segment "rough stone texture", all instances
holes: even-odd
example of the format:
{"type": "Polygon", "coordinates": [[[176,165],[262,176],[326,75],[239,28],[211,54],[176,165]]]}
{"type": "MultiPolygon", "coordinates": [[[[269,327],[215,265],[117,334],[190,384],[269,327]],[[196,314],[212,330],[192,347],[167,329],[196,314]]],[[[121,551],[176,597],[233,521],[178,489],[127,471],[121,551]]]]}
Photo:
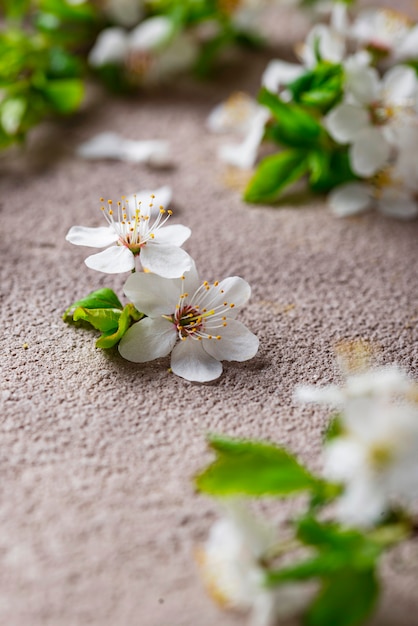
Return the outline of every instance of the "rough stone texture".
{"type": "MultiPolygon", "coordinates": [[[[321,434],[329,414],[323,409],[297,406],[291,399],[295,384],[305,382],[322,384],[340,380],[332,349],[339,340],[363,337],[376,343],[380,362],[396,362],[417,375],[417,366],[417,223],[402,223],[373,214],[347,220],[334,220],[321,199],[309,198],[303,203],[276,208],[244,206],[237,191],[225,185],[225,170],[215,157],[222,138],[207,135],[203,126],[210,108],[236,88],[254,91],[267,57],[248,55],[241,64],[223,72],[217,83],[183,86],[125,101],[93,92],[85,111],[62,125],[46,125],[32,136],[25,156],[2,156],[1,169],[3,370],[0,453],[0,623],[12,626],[229,626],[246,623],[242,617],[221,613],[204,594],[192,554],[216,516],[216,504],[194,493],[191,477],[210,457],[204,448],[207,430],[268,439],[288,445],[313,467],[317,467],[321,434]],[[253,285],[253,298],[240,317],[261,339],[259,356],[244,364],[227,364],[222,378],[214,384],[196,386],[167,373],[168,359],[139,367],[95,348],[93,333],[64,325],[59,316],[72,301],[103,285],[122,291],[123,277],[102,275],[87,269],[82,262],[88,251],[65,243],[64,237],[71,224],[100,225],[99,196],[113,197],[162,184],[173,185],[175,220],[190,226],[194,233],[186,246],[206,279],[213,280],[238,273],[253,285]],[[86,163],[73,156],[76,145],[103,130],[113,130],[133,138],[168,138],[178,159],[176,169],[163,172],[129,164],[110,162],[86,163]]],[[[387,558],[383,570],[390,587],[384,596],[374,626],[413,626],[418,624],[418,549],[408,545],[387,558]]],[[[280,22],[281,46],[296,40],[307,24],[291,12],[280,22]]],[[[288,514],[277,505],[277,520],[288,514]]]]}

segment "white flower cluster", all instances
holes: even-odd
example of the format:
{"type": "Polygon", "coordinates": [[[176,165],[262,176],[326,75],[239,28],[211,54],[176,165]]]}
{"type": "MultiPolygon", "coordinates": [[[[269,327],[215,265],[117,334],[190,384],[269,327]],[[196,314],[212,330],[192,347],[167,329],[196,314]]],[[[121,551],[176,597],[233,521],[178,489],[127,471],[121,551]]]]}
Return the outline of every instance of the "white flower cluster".
{"type": "Polygon", "coordinates": [[[328,442],[325,449],[325,475],[329,480],[343,483],[344,491],[338,503],[338,517],[345,523],[365,527],[378,523],[392,506],[410,507],[418,502],[418,387],[399,367],[392,366],[373,369],[348,376],[344,387],[330,386],[322,388],[310,387],[297,388],[296,397],[302,401],[331,405],[339,410],[338,417],[340,434],[328,442]]]}
{"type": "Polygon", "coordinates": [[[105,207],[103,198],[101,208],[108,225],[103,227],[72,226],[65,238],[72,244],[106,249],[84,259],[88,268],[111,274],[133,272],[126,282],[124,290],[131,302],[146,316],[129,328],[119,344],[119,352],[126,359],[140,364],[171,354],[171,369],[177,375],[191,381],[206,382],[218,378],[222,372],[221,360],[245,361],[252,358],[258,351],[258,338],[235,318],[238,311],[249,299],[251,292],[249,284],[240,277],[232,277],[212,283],[200,281],[193,259],[181,247],[191,234],[190,228],[179,224],[166,225],[173,212],[164,208],[162,201],[169,202],[171,198],[171,188],[161,187],[147,199],[148,191],[121,198],[116,208],[110,200],[105,207]],[[135,272],[139,262],[145,272],[135,272]]]}
{"type": "MultiPolygon", "coordinates": [[[[292,95],[286,86],[316,67],[320,61],[343,66],[344,75],[343,98],[323,118],[323,124],[334,141],[347,147],[350,167],[358,181],[346,183],[332,190],[328,202],[336,216],[347,216],[375,207],[385,214],[402,219],[409,219],[418,215],[418,158],[418,80],[416,70],[406,62],[418,59],[418,27],[404,16],[388,9],[379,8],[362,11],[351,24],[348,18],[346,5],[336,2],[332,12],[330,25],[319,24],[313,27],[303,44],[296,51],[302,63],[298,64],[277,60],[270,61],[262,77],[262,85],[272,93],[279,94],[282,101],[291,101],[292,95]]],[[[251,169],[256,162],[259,146],[264,137],[266,125],[271,116],[268,109],[257,104],[251,97],[242,94],[232,97],[213,111],[208,120],[208,129],[213,132],[235,133],[244,137],[240,143],[223,145],[219,151],[220,160],[241,169],[251,169]]]]}

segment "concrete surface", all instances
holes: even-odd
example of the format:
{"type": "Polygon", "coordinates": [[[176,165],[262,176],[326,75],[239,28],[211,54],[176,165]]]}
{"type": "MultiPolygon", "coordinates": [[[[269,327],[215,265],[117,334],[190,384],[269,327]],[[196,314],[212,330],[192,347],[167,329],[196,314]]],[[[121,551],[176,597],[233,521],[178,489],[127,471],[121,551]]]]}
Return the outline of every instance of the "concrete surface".
{"type": "MultiPolygon", "coordinates": [[[[206,134],[203,123],[212,106],[237,88],[256,92],[258,78],[267,58],[247,55],[239,66],[223,71],[216,83],[176,87],[126,101],[92,92],[89,106],[75,118],[60,125],[49,123],[31,137],[26,154],[1,156],[2,393],[0,457],[0,625],[17,626],[230,626],[247,623],[243,617],[220,613],[205,594],[197,574],[192,551],[216,517],[216,504],[194,493],[191,476],[209,460],[204,441],[207,430],[268,439],[291,446],[312,468],[317,468],[320,439],[328,415],[326,409],[296,406],[292,400],[293,387],[300,382],[324,384],[340,379],[332,351],[337,340],[363,337],[376,343],[380,362],[397,362],[417,376],[418,264],[418,223],[402,223],[373,214],[342,221],[332,217],[320,197],[278,208],[244,206],[236,190],[225,184],[225,169],[214,156],[222,139],[206,134]],[[254,295],[240,317],[261,339],[259,355],[245,364],[226,364],[220,381],[199,387],[167,373],[168,359],[140,366],[125,362],[116,354],[94,349],[94,333],[66,326],[59,316],[72,301],[104,285],[122,293],[123,277],[102,275],[86,268],[83,261],[89,250],[68,245],[63,239],[71,224],[100,225],[99,196],[111,197],[167,183],[174,188],[174,219],[191,227],[193,234],[186,247],[195,259],[203,277],[213,281],[236,273],[250,282],[254,295]],[[169,138],[176,156],[177,168],[163,172],[131,164],[111,162],[86,163],[73,156],[76,145],[103,130],[114,130],[134,139],[169,138]]],[[[388,556],[383,569],[387,588],[374,626],[414,626],[418,624],[418,547],[411,544],[388,556]]],[[[281,27],[283,48],[305,28],[304,22],[288,15],[281,27]]],[[[288,514],[278,504],[276,514],[278,521],[288,514]]]]}

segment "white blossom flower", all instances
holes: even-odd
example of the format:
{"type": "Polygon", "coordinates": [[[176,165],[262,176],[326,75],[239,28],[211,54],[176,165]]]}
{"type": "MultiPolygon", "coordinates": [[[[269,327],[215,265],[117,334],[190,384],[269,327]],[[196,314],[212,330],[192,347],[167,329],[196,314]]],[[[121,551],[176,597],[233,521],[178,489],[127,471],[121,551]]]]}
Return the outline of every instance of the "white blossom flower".
{"type": "Polygon", "coordinates": [[[166,167],[172,163],[172,159],[170,153],[169,143],[165,140],[134,140],[126,139],[116,133],[110,132],[105,132],[97,135],[77,147],[77,155],[88,160],[103,159],[115,159],[133,163],[139,163],[143,162],[154,167],[166,167]]]}
{"type": "Polygon", "coordinates": [[[65,239],[72,244],[107,249],[84,259],[88,268],[107,273],[120,273],[135,270],[135,259],[140,259],[142,266],[147,270],[168,278],[179,277],[192,266],[192,258],[180,247],[191,235],[190,229],[182,225],[164,226],[172,213],[171,209],[167,211],[161,206],[157,217],[154,221],[150,216],[155,197],[151,195],[151,202],[142,204],[137,198],[132,210],[124,197],[117,205],[116,220],[114,215],[113,204],[109,201],[107,210],[103,204],[101,209],[108,223],[107,227],[92,228],[81,226],[72,226],[65,239]]]}
{"type": "Polygon", "coordinates": [[[206,125],[209,131],[216,134],[230,133],[245,134],[250,129],[255,115],[260,108],[256,100],[244,92],[234,92],[229,96],[227,100],[217,105],[210,113],[206,121],[206,125]]]}
{"type": "Polygon", "coordinates": [[[254,165],[256,161],[259,147],[264,137],[266,123],[270,118],[270,112],[267,108],[259,106],[256,110],[251,120],[248,124],[248,130],[242,142],[238,143],[225,144],[219,148],[218,155],[221,160],[228,164],[241,169],[251,169],[254,165]]]}
{"type": "Polygon", "coordinates": [[[341,144],[349,144],[349,154],[351,166],[355,174],[365,177],[372,176],[388,163],[396,131],[396,126],[404,123],[405,118],[411,115],[416,115],[416,102],[418,90],[418,84],[414,69],[404,66],[397,66],[388,71],[380,81],[376,69],[354,62],[346,67],[346,78],[347,100],[336,107],[327,115],[326,125],[332,137],[341,144]]]}
{"type": "Polygon", "coordinates": [[[327,478],[344,484],[345,489],[338,502],[338,515],[343,522],[361,526],[368,526],[378,522],[391,506],[401,504],[408,505],[418,501],[418,420],[417,387],[404,372],[395,366],[363,372],[347,377],[345,388],[330,386],[321,389],[306,387],[297,389],[296,396],[303,401],[331,404],[340,409],[342,434],[330,441],[326,446],[324,472],[327,478]]]}
{"type": "Polygon", "coordinates": [[[388,8],[369,8],[359,13],[349,31],[351,36],[360,44],[378,52],[389,55],[397,61],[416,58],[418,57],[418,26],[409,18],[404,14],[388,8]]]}
{"type": "Polygon", "coordinates": [[[256,518],[241,503],[229,500],[225,505],[227,515],[215,523],[211,530],[206,543],[197,551],[197,557],[204,582],[210,594],[222,608],[250,612],[252,626],[273,626],[280,617],[284,618],[301,610],[306,601],[306,594],[302,592],[304,586],[296,584],[287,584],[271,590],[264,585],[265,572],[261,563],[265,560],[276,543],[274,530],[256,518]]]}
{"type": "Polygon", "coordinates": [[[129,32],[119,27],[111,27],[102,31],[96,41],[89,55],[89,62],[92,67],[100,67],[109,63],[124,66],[131,80],[144,84],[151,84],[165,79],[190,68],[196,60],[198,52],[197,44],[188,33],[178,31],[174,22],[166,16],[161,15],[148,18],[140,23],[136,28],[129,32]]]}
{"type": "Polygon", "coordinates": [[[247,282],[238,277],[231,277],[215,283],[200,282],[195,266],[179,279],[170,280],[151,274],[132,274],[127,280],[124,290],[126,295],[147,317],[133,325],[123,337],[119,345],[119,353],[128,360],[139,363],[143,363],[171,354],[171,369],[177,375],[191,381],[205,382],[218,378],[222,372],[222,360],[244,361],[253,357],[258,349],[258,338],[240,322],[235,319],[237,310],[250,298],[251,289],[247,282]]]}

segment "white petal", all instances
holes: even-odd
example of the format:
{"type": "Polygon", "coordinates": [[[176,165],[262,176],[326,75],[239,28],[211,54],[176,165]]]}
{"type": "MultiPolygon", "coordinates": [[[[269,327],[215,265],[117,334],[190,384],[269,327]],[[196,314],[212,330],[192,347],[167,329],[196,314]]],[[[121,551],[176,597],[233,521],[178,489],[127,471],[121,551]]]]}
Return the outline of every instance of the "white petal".
{"type": "Polygon", "coordinates": [[[336,406],[341,405],[345,400],[345,396],[338,386],[334,385],[330,385],[325,387],[318,387],[301,385],[296,387],[294,396],[299,402],[309,403],[330,404],[336,406]]]}
{"type": "Polygon", "coordinates": [[[161,318],[153,319],[147,317],[134,324],[125,334],[119,344],[119,351],[122,357],[130,361],[138,363],[144,363],[162,357],[167,356],[173,348],[177,339],[177,334],[173,325],[161,318]]]}
{"type": "Polygon", "coordinates": [[[407,106],[416,96],[418,84],[415,70],[411,67],[401,66],[397,66],[390,69],[385,75],[383,81],[383,92],[386,101],[395,104],[407,106]]]}
{"type": "Polygon", "coordinates": [[[172,20],[164,16],[156,16],[145,20],[130,33],[129,42],[130,49],[136,51],[150,51],[155,50],[167,43],[174,31],[174,25],[172,20]]]}
{"type": "Polygon", "coordinates": [[[179,224],[164,226],[155,232],[155,237],[154,242],[161,244],[170,244],[174,246],[180,246],[189,238],[191,234],[191,230],[187,227],[179,224]]]}
{"type": "Polygon", "coordinates": [[[137,272],[130,275],[126,281],[124,287],[124,293],[136,307],[136,308],[150,317],[157,317],[164,314],[169,315],[173,314],[182,289],[181,281],[164,278],[155,274],[141,273],[137,272]]]}
{"type": "Polygon", "coordinates": [[[278,60],[274,60],[269,62],[262,76],[261,82],[268,90],[274,93],[277,93],[281,87],[295,80],[305,72],[305,68],[301,65],[278,60]]]}
{"type": "Polygon", "coordinates": [[[368,185],[360,183],[348,183],[335,188],[328,196],[328,202],[334,214],[340,217],[344,217],[362,212],[370,206],[371,200],[370,189],[368,185]]]}
{"type": "Polygon", "coordinates": [[[390,190],[386,190],[379,199],[378,204],[379,211],[391,217],[406,220],[412,219],[418,216],[418,204],[412,197],[406,193],[391,193],[390,190]]]}
{"type": "Polygon", "coordinates": [[[123,246],[111,246],[111,247],[99,253],[90,256],[85,259],[85,264],[91,269],[111,274],[121,273],[131,271],[135,266],[135,261],[134,256],[130,250],[123,246]]]}
{"type": "Polygon", "coordinates": [[[245,134],[248,130],[259,107],[256,101],[250,96],[244,93],[233,93],[226,101],[217,105],[210,113],[206,121],[206,125],[209,131],[216,134],[232,132],[241,133],[245,134]]]}
{"type": "Polygon", "coordinates": [[[352,141],[360,130],[368,127],[369,121],[369,116],[366,110],[361,107],[347,103],[343,103],[331,111],[326,118],[326,126],[332,137],[339,143],[348,143],[352,141]]]}
{"type": "Polygon", "coordinates": [[[161,244],[150,241],[141,249],[140,258],[143,267],[151,272],[167,278],[178,278],[192,267],[193,262],[189,254],[182,249],[173,245],[161,244]]]}
{"type": "Polygon", "coordinates": [[[164,140],[144,140],[140,141],[128,140],[124,140],[121,159],[135,163],[145,162],[156,167],[164,167],[172,163],[170,153],[169,142],[164,140]]]}
{"type": "Polygon", "coordinates": [[[249,300],[251,293],[251,287],[244,279],[235,276],[227,278],[221,281],[217,287],[211,286],[202,302],[202,307],[210,306],[212,308],[216,307],[226,302],[230,305],[234,305],[231,309],[231,314],[238,308],[245,304],[249,300]]]}
{"type": "Polygon", "coordinates": [[[394,54],[395,58],[402,59],[411,59],[418,58],[418,24],[412,28],[399,44],[395,47],[394,54]]]}
{"type": "Polygon", "coordinates": [[[137,204],[141,203],[141,213],[143,207],[149,207],[149,203],[154,205],[149,214],[158,213],[160,206],[162,206],[167,209],[171,203],[172,197],[172,188],[166,185],[154,190],[143,190],[127,196],[126,200],[131,208],[135,208],[137,204]],[[156,197],[151,198],[152,194],[156,197]]]}
{"type": "Polygon", "coordinates": [[[106,247],[117,241],[119,237],[111,227],[100,227],[94,228],[79,226],[73,226],[68,232],[66,236],[66,240],[73,244],[98,248],[106,247]]]}
{"type": "Polygon", "coordinates": [[[254,164],[257,158],[258,150],[260,144],[263,138],[264,134],[265,125],[270,116],[269,110],[260,108],[252,123],[251,128],[247,136],[241,144],[232,144],[221,147],[218,154],[221,160],[229,164],[242,169],[250,169],[254,164]]]}
{"type": "MultiPolygon", "coordinates": [[[[220,339],[206,339],[202,340],[203,346],[206,352],[218,360],[237,361],[242,362],[250,359],[254,357],[258,350],[259,344],[259,339],[240,322],[234,319],[228,319],[227,326],[212,332],[219,332],[220,339]]],[[[209,324],[206,330],[210,332],[209,324]]]]}
{"type": "Polygon", "coordinates": [[[374,101],[378,98],[380,91],[380,80],[377,70],[368,66],[363,63],[359,62],[358,58],[353,58],[350,63],[345,63],[346,77],[346,91],[354,96],[358,103],[367,105],[374,101]]]}
{"type": "Polygon", "coordinates": [[[105,132],[97,135],[88,141],[78,146],[77,154],[83,158],[88,159],[99,159],[103,158],[118,159],[123,158],[125,141],[121,136],[116,133],[109,132],[105,132]]]}
{"type": "Polygon", "coordinates": [[[368,177],[373,175],[379,171],[386,163],[390,154],[390,147],[380,131],[373,127],[360,131],[349,151],[351,167],[354,173],[363,177],[368,177]]]}
{"type": "Polygon", "coordinates": [[[204,349],[201,341],[190,339],[186,339],[185,341],[181,341],[174,347],[171,358],[171,370],[177,375],[191,381],[202,382],[206,382],[217,379],[222,374],[222,364],[217,360],[210,356],[204,349]]]}
{"type": "Polygon", "coordinates": [[[117,27],[113,27],[102,30],[89,54],[88,58],[89,64],[93,67],[99,67],[109,63],[123,63],[128,51],[128,38],[124,29],[117,27]]]}

